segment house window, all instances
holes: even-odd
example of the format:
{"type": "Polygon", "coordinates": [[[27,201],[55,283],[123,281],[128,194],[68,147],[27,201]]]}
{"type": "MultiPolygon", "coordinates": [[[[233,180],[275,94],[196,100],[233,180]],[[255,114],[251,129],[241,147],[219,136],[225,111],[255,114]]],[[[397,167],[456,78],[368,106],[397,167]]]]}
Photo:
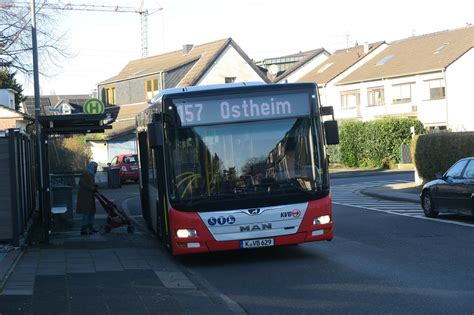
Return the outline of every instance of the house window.
{"type": "Polygon", "coordinates": [[[428,86],[429,92],[429,99],[431,100],[435,100],[444,99],[445,97],[445,89],[444,80],[440,79],[435,79],[437,80],[432,80],[426,81],[428,86]]]}
{"type": "Polygon", "coordinates": [[[368,106],[378,106],[383,105],[385,104],[384,95],[384,88],[382,87],[374,87],[368,89],[368,106]]]}
{"type": "Polygon", "coordinates": [[[411,83],[407,83],[409,84],[405,84],[393,85],[393,98],[392,103],[395,104],[407,103],[411,102],[411,97],[412,99],[411,92],[411,83]]]}
{"type": "Polygon", "coordinates": [[[236,77],[225,77],[225,81],[226,85],[228,83],[234,83],[236,79],[236,77]]]}
{"type": "Polygon", "coordinates": [[[360,90],[350,90],[352,91],[347,91],[341,92],[341,108],[344,109],[350,109],[355,108],[360,105],[360,90]]]}
{"type": "Polygon", "coordinates": [[[110,105],[115,104],[116,104],[116,95],[115,88],[113,87],[111,88],[107,88],[105,89],[106,99],[106,104],[110,105]]]}
{"type": "Polygon", "coordinates": [[[147,80],[145,82],[146,100],[149,100],[153,98],[158,93],[160,89],[159,84],[159,79],[157,78],[153,79],[147,80]]]}

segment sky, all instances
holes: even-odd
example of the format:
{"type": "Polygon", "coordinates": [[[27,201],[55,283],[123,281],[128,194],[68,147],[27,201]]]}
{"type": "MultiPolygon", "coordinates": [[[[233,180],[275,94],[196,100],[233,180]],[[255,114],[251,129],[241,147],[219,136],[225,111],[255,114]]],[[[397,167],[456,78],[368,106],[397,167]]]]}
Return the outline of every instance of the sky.
{"type": "MultiPolygon", "coordinates": [[[[431,1],[409,0],[386,1],[358,0],[329,0],[325,1],[307,0],[145,0],[145,7],[150,10],[163,8],[148,17],[148,28],[149,56],[182,49],[183,44],[197,45],[232,37],[251,59],[258,60],[320,48],[324,48],[330,52],[366,42],[384,41],[388,42],[412,36],[462,27],[469,23],[474,23],[474,0],[431,1]]],[[[141,58],[141,46],[140,15],[136,13],[116,13],[69,11],[54,11],[57,21],[56,30],[67,35],[64,43],[70,57],[57,60],[57,66],[39,64],[40,70],[47,75],[40,77],[40,94],[88,94],[95,89],[98,83],[115,75],[130,61],[141,58]]],[[[68,0],[73,4],[97,4],[139,8],[141,0],[104,0],[100,1],[82,0],[68,0]]],[[[33,95],[33,78],[18,77],[17,81],[24,86],[25,95],[33,95]]]]}

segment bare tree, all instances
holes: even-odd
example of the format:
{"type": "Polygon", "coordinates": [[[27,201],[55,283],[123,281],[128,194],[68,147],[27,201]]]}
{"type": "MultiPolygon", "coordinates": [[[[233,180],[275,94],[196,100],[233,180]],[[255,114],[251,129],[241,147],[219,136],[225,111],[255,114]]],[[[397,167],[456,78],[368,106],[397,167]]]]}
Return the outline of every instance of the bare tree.
{"type": "MultiPolygon", "coordinates": [[[[31,28],[31,14],[27,3],[10,0],[1,0],[0,7],[0,66],[11,68],[28,76],[32,74],[32,51],[31,28]]],[[[47,5],[47,0],[37,0],[36,9],[38,48],[40,71],[42,75],[46,75],[53,66],[57,66],[57,62],[61,59],[68,56],[66,52],[64,42],[65,34],[58,34],[55,18],[55,11],[45,10],[45,5],[47,5]]]]}

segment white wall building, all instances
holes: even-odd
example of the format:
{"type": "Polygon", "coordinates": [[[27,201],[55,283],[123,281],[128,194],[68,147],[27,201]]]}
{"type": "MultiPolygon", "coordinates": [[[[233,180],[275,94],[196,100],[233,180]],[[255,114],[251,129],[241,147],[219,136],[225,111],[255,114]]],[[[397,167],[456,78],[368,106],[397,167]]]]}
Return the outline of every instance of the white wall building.
{"type": "Polygon", "coordinates": [[[8,108],[15,110],[15,94],[16,94],[15,90],[11,89],[0,89],[0,105],[2,105],[8,108]]]}
{"type": "MultiPolygon", "coordinates": [[[[328,59],[330,55],[330,53],[324,49],[320,48],[306,53],[304,57],[297,62],[292,65],[283,72],[274,78],[272,82],[281,83],[291,83],[298,82],[299,80],[328,59]]],[[[291,58],[291,56],[287,57],[275,58],[277,59],[282,59],[291,58]]],[[[269,69],[271,72],[271,65],[269,69]]]]}
{"type": "Polygon", "coordinates": [[[300,82],[313,82],[317,83],[322,106],[334,106],[335,116],[339,118],[344,118],[345,113],[340,111],[340,89],[336,83],[372,59],[376,55],[385,49],[388,45],[384,42],[378,42],[376,43],[360,45],[346,49],[337,50],[325,61],[297,81],[300,82]]]}
{"type": "Polygon", "coordinates": [[[338,119],[351,118],[370,120],[385,116],[417,117],[429,129],[449,129],[455,131],[474,131],[474,102],[471,95],[472,85],[472,70],[474,66],[474,27],[468,26],[463,28],[412,37],[394,42],[362,66],[355,70],[336,83],[337,92],[332,97],[334,103],[336,115],[338,119]],[[339,101],[336,103],[337,93],[339,101]]]}

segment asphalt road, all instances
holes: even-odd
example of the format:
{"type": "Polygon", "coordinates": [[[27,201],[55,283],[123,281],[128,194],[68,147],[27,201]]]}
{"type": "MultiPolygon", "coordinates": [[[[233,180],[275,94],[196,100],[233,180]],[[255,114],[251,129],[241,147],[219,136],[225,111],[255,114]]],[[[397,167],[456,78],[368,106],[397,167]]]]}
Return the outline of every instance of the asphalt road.
{"type": "MultiPolygon", "coordinates": [[[[345,314],[349,313],[438,314],[474,314],[474,228],[452,225],[434,221],[422,220],[346,206],[334,205],[335,239],[331,242],[308,243],[295,246],[243,251],[226,252],[176,258],[183,266],[237,303],[250,314],[314,314],[318,312],[345,314]]],[[[396,179],[413,180],[412,174],[390,175],[334,179],[331,184],[338,185],[361,181],[396,179]]]]}

